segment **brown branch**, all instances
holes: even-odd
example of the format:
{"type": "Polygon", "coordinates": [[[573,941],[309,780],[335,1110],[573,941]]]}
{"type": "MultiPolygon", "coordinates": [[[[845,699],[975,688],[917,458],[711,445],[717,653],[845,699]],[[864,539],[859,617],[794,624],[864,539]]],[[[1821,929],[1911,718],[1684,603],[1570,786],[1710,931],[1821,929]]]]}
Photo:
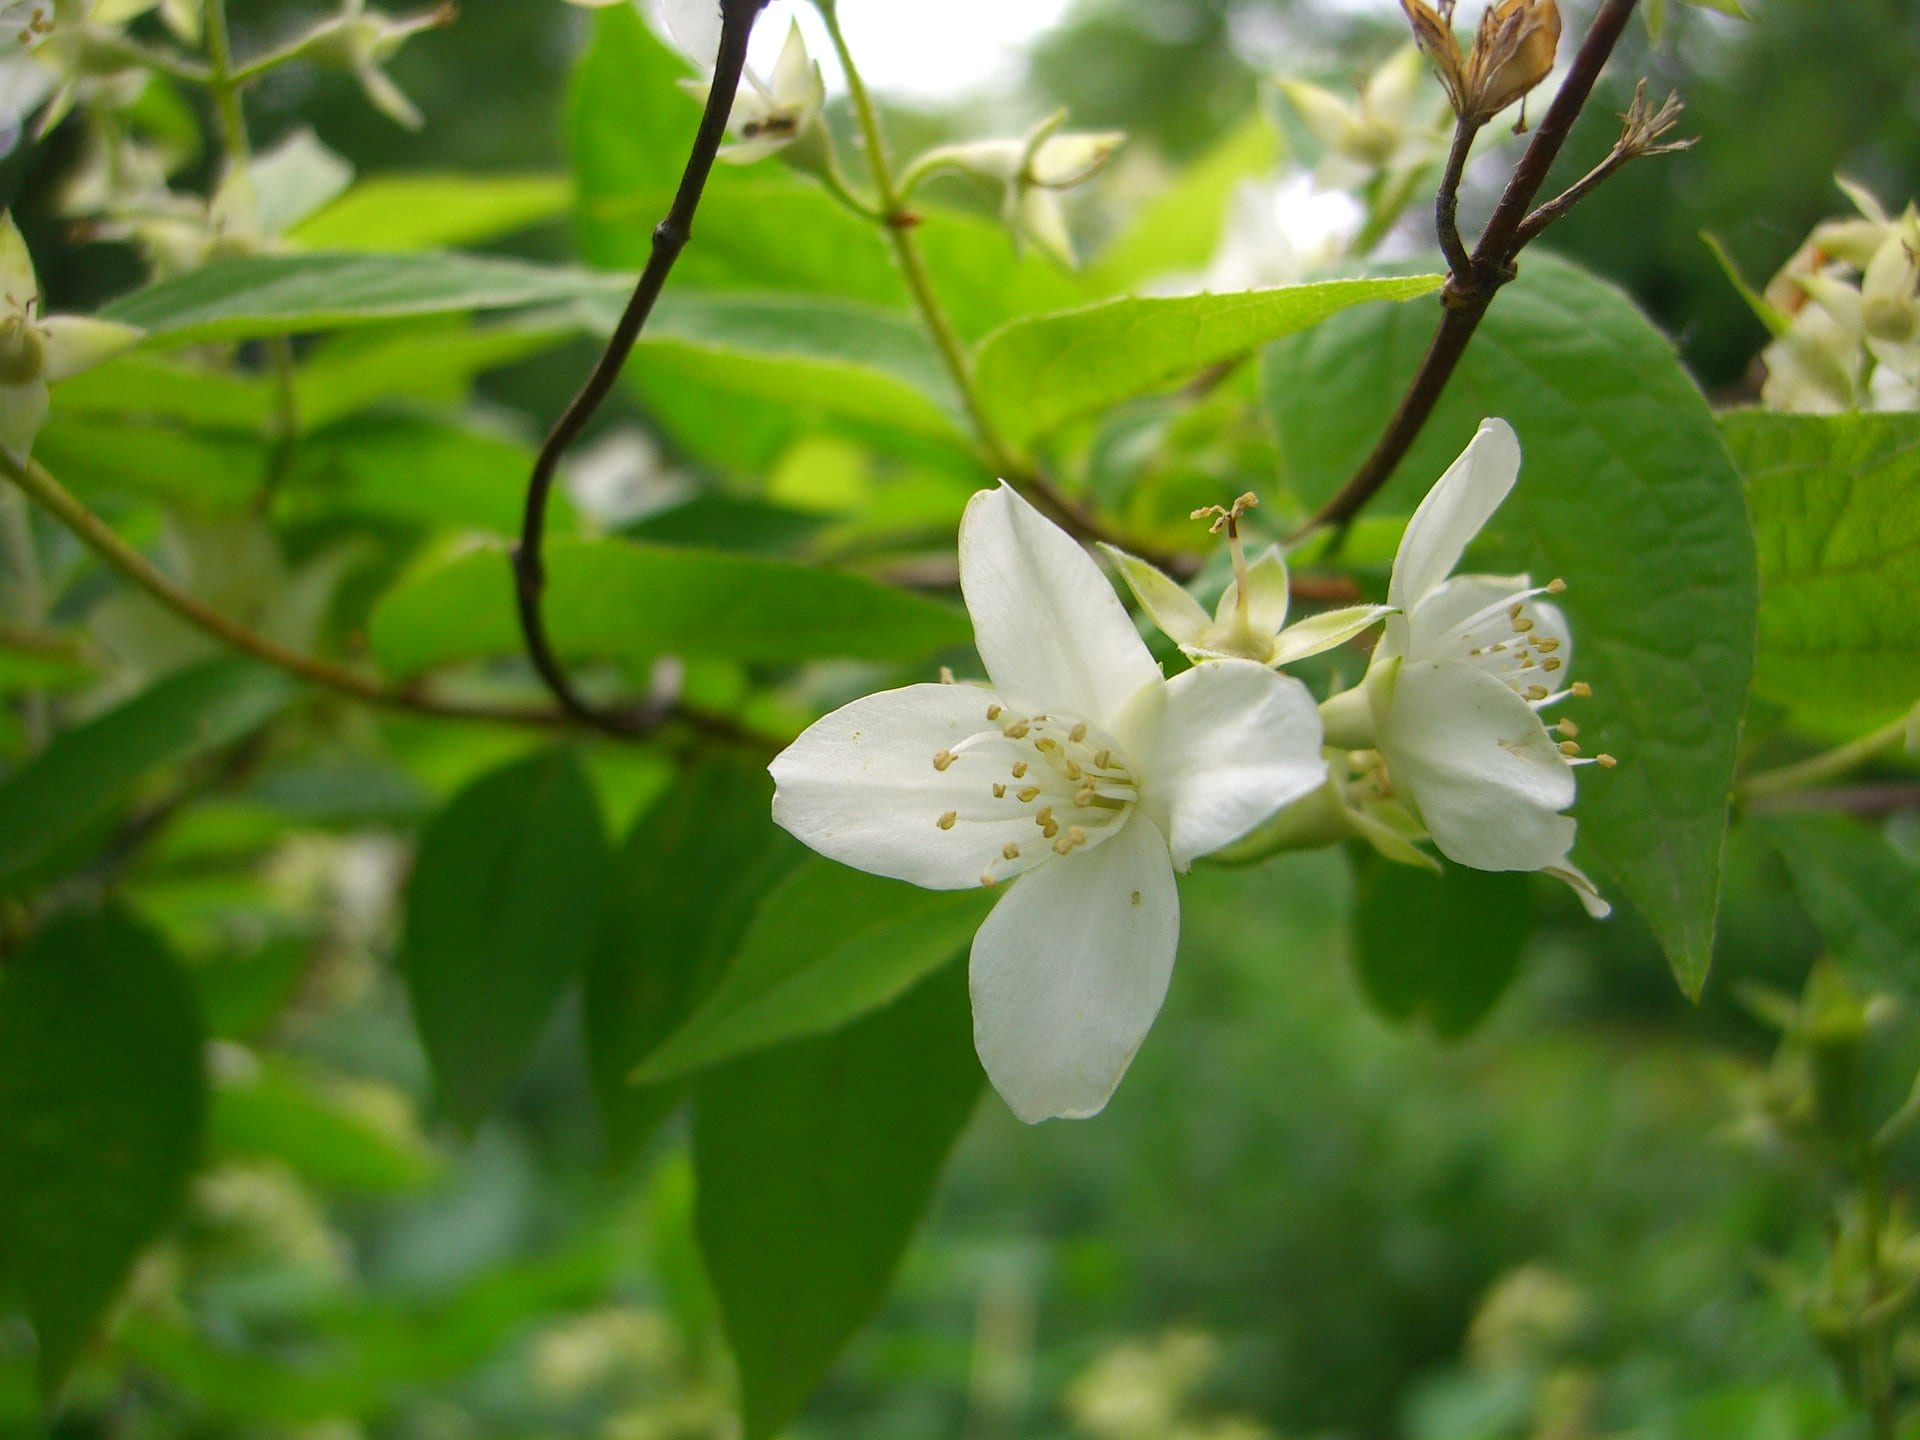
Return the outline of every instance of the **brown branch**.
{"type": "MultiPolygon", "coordinates": [[[[1340,489],[1300,528],[1299,535],[1324,526],[1346,526],[1389,479],[1425,425],[1499,288],[1514,277],[1517,254],[1544,224],[1529,234],[1523,231],[1535,199],[1632,14],[1638,0],[1604,0],[1562,84],[1513,173],[1471,256],[1448,255],[1452,271],[1442,295],[1444,312],[1423,360],[1371,453],[1340,489]]],[[[1463,150],[1461,132],[1456,129],[1455,156],[1463,150]]],[[[1443,214],[1442,245],[1447,244],[1443,214]]]]}
{"type": "Polygon", "coordinates": [[[573,685],[547,633],[542,608],[545,585],[543,550],[547,504],[563,457],[607,397],[641,333],[677,259],[691,237],[693,220],[724,137],[745,66],[748,41],[755,19],[768,0],[720,0],[722,32],[707,100],[682,177],[666,218],[653,230],[650,256],[610,340],[580,391],[561,414],[538,454],[529,482],[519,542],[514,552],[517,607],[526,650],[539,676],[567,713],[582,723],[623,738],[650,733],[671,715],[656,700],[603,709],[588,702],[573,685]]]}

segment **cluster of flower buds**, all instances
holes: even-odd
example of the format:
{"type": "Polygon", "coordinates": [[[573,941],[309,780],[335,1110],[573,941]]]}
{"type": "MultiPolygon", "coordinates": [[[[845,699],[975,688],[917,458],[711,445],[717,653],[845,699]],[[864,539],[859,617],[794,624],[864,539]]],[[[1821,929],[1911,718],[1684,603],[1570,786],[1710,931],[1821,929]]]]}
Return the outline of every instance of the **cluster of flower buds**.
{"type": "Polygon", "coordinates": [[[419,110],[383,69],[412,35],[453,22],[457,8],[447,0],[426,11],[407,16],[393,16],[368,8],[364,0],[345,0],[341,12],[313,29],[289,51],[286,58],[352,73],[375,108],[406,128],[418,129],[423,122],[419,110]]]}
{"type": "Polygon", "coordinates": [[[1911,202],[1898,216],[1892,215],[1865,188],[1841,178],[1837,183],[1856,207],[1857,216],[1821,223],[1755,300],[1755,309],[1776,337],[1761,356],[1766,372],[1762,403],[1775,410],[1830,413],[1859,409],[1904,410],[1920,408],[1920,215],[1911,202]]]}
{"type": "Polygon", "coordinates": [[[1463,52],[1452,26],[1453,0],[1441,0],[1437,10],[1425,0],[1400,0],[1418,43],[1437,69],[1455,113],[1465,122],[1482,125],[1525,97],[1547,77],[1554,63],[1562,23],[1555,0],[1495,0],[1484,13],[1470,51],[1463,52]]]}

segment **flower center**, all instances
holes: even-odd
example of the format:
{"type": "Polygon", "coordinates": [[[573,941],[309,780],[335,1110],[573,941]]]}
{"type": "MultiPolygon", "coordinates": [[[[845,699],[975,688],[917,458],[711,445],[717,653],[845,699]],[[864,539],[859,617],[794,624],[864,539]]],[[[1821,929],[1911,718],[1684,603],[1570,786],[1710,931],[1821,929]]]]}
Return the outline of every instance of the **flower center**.
{"type": "Polygon", "coordinates": [[[1556,579],[1547,585],[1520,590],[1482,608],[1458,624],[1450,635],[1450,646],[1462,651],[1467,662],[1494,676],[1535,706],[1549,701],[1564,684],[1564,656],[1560,654],[1563,643],[1557,622],[1542,626],[1542,613],[1532,602],[1542,595],[1563,593],[1566,582],[1556,579]]]}
{"type": "Polygon", "coordinates": [[[1097,845],[1121,829],[1138,799],[1138,786],[1125,757],[1113,738],[1088,722],[1057,714],[1014,715],[997,703],[989,703],[983,712],[990,725],[932,757],[935,769],[964,775],[966,803],[935,818],[938,828],[949,830],[961,824],[990,825],[1005,837],[982,873],[981,883],[990,886],[1043,862],[1097,845]]]}

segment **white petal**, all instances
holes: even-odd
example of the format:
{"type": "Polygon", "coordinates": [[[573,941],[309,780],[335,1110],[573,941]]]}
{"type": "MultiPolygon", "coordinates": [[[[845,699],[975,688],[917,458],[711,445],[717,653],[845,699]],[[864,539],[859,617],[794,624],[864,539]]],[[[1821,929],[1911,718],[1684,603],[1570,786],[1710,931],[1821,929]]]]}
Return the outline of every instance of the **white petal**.
{"type": "Polygon", "coordinates": [[[722,31],[721,0],[663,0],[662,9],[664,21],[675,44],[692,59],[707,69],[711,69],[717,57],[722,31]]]}
{"type": "Polygon", "coordinates": [[[1530,588],[1531,580],[1527,575],[1501,576],[1473,574],[1452,577],[1428,593],[1408,617],[1408,656],[1425,659],[1464,659],[1456,640],[1470,620],[1489,607],[1499,605],[1518,592],[1530,588]]]}
{"type": "Polygon", "coordinates": [[[1487,870],[1535,870],[1563,864],[1574,838],[1574,820],[1559,813],[1574,801],[1574,773],[1528,703],[1498,679],[1466,664],[1409,660],[1401,666],[1379,742],[1395,789],[1412,802],[1441,852],[1457,863],[1487,870]]]}
{"type": "Polygon", "coordinates": [[[1416,104],[1428,70],[1427,63],[1417,46],[1409,44],[1398,51],[1378,68],[1369,79],[1364,90],[1364,107],[1375,122],[1397,127],[1407,126],[1415,121],[1416,104]]]}
{"type": "Polygon", "coordinates": [[[991,806],[991,782],[1006,779],[1003,766],[982,756],[961,755],[941,771],[932,757],[993,726],[984,717],[994,697],[981,687],[962,685],[923,684],[864,697],[813,723],[768,767],[776,783],[772,819],[817,852],[856,868],[935,889],[976,887],[990,863],[1000,876],[1018,868],[1001,862],[1004,844],[1027,842],[1037,860],[1049,852],[1030,843],[1036,834],[1031,818],[991,806]],[[944,830],[937,822],[949,811],[965,817],[944,830]]]}
{"type": "Polygon", "coordinates": [[[1305,686],[1250,660],[1210,660],[1139,696],[1118,737],[1133,763],[1141,789],[1141,805],[1166,834],[1175,868],[1185,871],[1194,859],[1238,840],[1290,802],[1319,788],[1326,776],[1319,712],[1305,686]]]}
{"type": "Polygon", "coordinates": [[[777,103],[783,107],[794,107],[806,112],[817,110],[823,95],[823,86],[818,67],[811,61],[797,18],[791,22],[789,31],[771,77],[771,91],[777,103]]]}
{"type": "Polygon", "coordinates": [[[0,385],[0,447],[17,462],[24,464],[37,434],[49,413],[49,391],[44,377],[23,382],[0,385]]]}
{"type": "Polygon", "coordinates": [[[1280,83],[1279,90],[1292,106],[1307,130],[1325,151],[1339,152],[1355,123],[1354,107],[1332,91],[1308,81],[1293,80],[1280,83]]]}
{"type": "Polygon", "coordinates": [[[1049,135],[1030,156],[1026,168],[1031,183],[1053,189],[1068,188],[1084,183],[1103,169],[1126,139],[1125,132],[1060,132],[1049,135]]]}
{"type": "Polygon", "coordinates": [[[1138,602],[1164,634],[1182,646],[1195,643],[1212,622],[1203,606],[1176,581],[1148,562],[1103,542],[1100,547],[1113,563],[1138,602]]]}
{"type": "Polygon", "coordinates": [[[1390,606],[1376,605],[1343,608],[1312,616],[1282,631],[1275,638],[1275,649],[1269,664],[1285,665],[1344,644],[1395,613],[1390,606]]]}
{"type": "MultiPolygon", "coordinates": [[[[1254,634],[1274,636],[1284,626],[1289,606],[1290,591],[1287,567],[1278,546],[1270,546],[1248,565],[1248,623],[1254,634]]],[[[1236,580],[1229,583],[1216,608],[1216,619],[1223,622],[1230,618],[1238,600],[1239,584],[1236,580]]]]}
{"type": "Polygon", "coordinates": [[[1017,238],[1030,241],[1064,268],[1074,269],[1078,262],[1064,208],[1057,194],[1052,190],[1036,185],[1021,184],[1014,187],[1011,221],[1017,238]]]}
{"type": "Polygon", "coordinates": [[[19,311],[38,295],[38,286],[30,254],[10,211],[0,212],[0,299],[5,300],[8,311],[19,311]]]}
{"type": "Polygon", "coordinates": [[[1108,580],[1081,546],[1004,484],[998,490],[977,492],[966,508],[959,535],[960,578],[979,653],[994,687],[1017,708],[1067,712],[1109,729],[1141,687],[1160,681],[1160,672],[1108,580]]]}
{"type": "Polygon", "coordinates": [[[1466,547],[1506,497],[1517,478],[1521,455],[1515,434],[1504,420],[1485,419],[1471,442],[1429,492],[1409,522],[1395,558],[1388,598],[1389,603],[1406,614],[1452,573],[1466,547]]]}
{"type": "Polygon", "coordinates": [[[38,326],[43,338],[46,381],[55,383],[103,363],[139,343],[144,334],[142,329],[89,317],[61,317],[48,318],[38,326]]]}
{"type": "Polygon", "coordinates": [[[1548,873],[1565,882],[1575,893],[1591,919],[1605,919],[1611,914],[1612,906],[1600,893],[1592,880],[1569,861],[1564,860],[1557,865],[1546,867],[1548,873]]]}
{"type": "Polygon", "coordinates": [[[1066,857],[1023,876],[988,916],[971,947],[970,977],[976,1049],[992,1083],[1020,1119],[1031,1124],[1050,1117],[1086,1117],[1100,1112],[1115,1089],[1163,1003],[1177,946],[1179,920],[1178,897],[1165,843],[1148,819],[1136,812],[1117,835],[1098,848],[1066,857]]]}
{"type": "Polygon", "coordinates": [[[368,63],[358,68],[356,75],[369,101],[392,121],[410,130],[420,130],[424,123],[424,117],[411,100],[387,74],[375,64],[368,63]]]}

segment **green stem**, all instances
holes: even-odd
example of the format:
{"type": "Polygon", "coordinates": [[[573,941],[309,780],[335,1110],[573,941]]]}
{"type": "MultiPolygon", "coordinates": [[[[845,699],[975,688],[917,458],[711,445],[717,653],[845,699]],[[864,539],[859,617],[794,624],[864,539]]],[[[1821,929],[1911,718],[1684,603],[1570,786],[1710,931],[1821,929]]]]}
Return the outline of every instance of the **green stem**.
{"type": "MultiPolygon", "coordinates": [[[[250,177],[252,154],[248,128],[240,94],[243,83],[235,68],[225,0],[206,0],[204,17],[210,89],[218,118],[223,144],[230,168],[250,177]]],[[[275,401],[270,450],[259,503],[262,510],[268,507],[290,468],[301,428],[295,379],[295,356],[290,338],[276,335],[265,342],[266,356],[275,381],[275,401]]]]}
{"type": "MultiPolygon", "coordinates": [[[[27,631],[37,630],[45,619],[47,610],[45,586],[25,501],[9,493],[0,497],[0,553],[14,577],[8,609],[11,618],[27,631]]],[[[37,750],[45,743],[49,733],[49,718],[45,695],[34,689],[23,696],[22,719],[29,750],[37,750]]]]}
{"type": "Polygon", "coordinates": [[[815,0],[842,67],[880,206],[876,218],[885,231],[923,325],[959,395],[986,465],[1016,488],[1028,494],[1070,530],[1085,539],[1104,540],[1177,569],[1190,569],[1183,557],[1167,557],[1114,530],[1025,459],[1001,435],[987,410],[977,385],[971,357],[940,301],[913,232],[920,219],[906,208],[905,193],[894,175],[875,105],[838,22],[836,0],[815,0]]]}
{"type": "Polygon", "coordinates": [[[112,568],[171,612],[224,645],[299,678],[372,704],[440,717],[495,720],[540,725],[565,723],[558,711],[546,708],[482,705],[436,699],[393,687],[381,680],[282,645],[234,621],[222,611],[184,590],[117,534],[34,460],[21,463],[0,451],[0,473],[112,568]]]}
{"type": "Polygon", "coordinates": [[[1801,790],[1836,779],[1876,759],[1904,742],[1913,724],[1913,716],[1909,712],[1866,735],[1807,759],[1745,778],[1735,788],[1741,799],[1753,799],[1801,790]]]}

